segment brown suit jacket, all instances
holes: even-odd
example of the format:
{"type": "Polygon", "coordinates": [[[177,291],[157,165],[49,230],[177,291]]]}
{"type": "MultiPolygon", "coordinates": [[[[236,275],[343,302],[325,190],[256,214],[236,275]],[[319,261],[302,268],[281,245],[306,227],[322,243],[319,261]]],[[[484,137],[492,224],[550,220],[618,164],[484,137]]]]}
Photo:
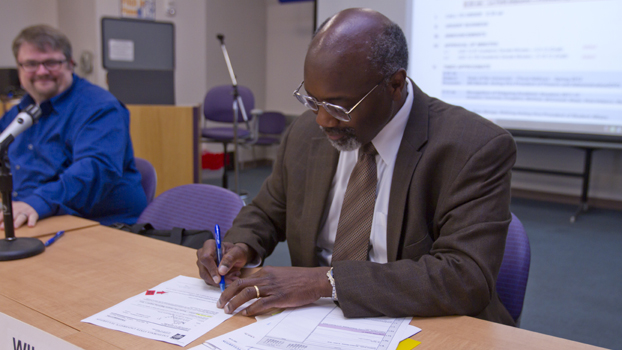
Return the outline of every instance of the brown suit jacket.
{"type": "MultiPolygon", "coordinates": [[[[385,315],[394,317],[405,316],[469,315],[506,324],[515,324],[498,298],[495,285],[503,255],[508,226],[511,219],[509,208],[511,169],[515,160],[515,144],[511,135],[491,122],[466,110],[429,97],[414,84],[414,102],[398,153],[392,182],[387,222],[387,264],[355,261],[334,262],[334,269],[337,294],[345,317],[356,317],[385,315]]],[[[315,122],[315,114],[307,112],[296,119],[284,136],[273,171],[251,204],[243,208],[224,239],[231,242],[245,242],[264,258],[270,254],[279,241],[287,240],[293,266],[317,266],[316,238],[328,211],[327,197],[336,168],[339,155],[315,122]]]]}

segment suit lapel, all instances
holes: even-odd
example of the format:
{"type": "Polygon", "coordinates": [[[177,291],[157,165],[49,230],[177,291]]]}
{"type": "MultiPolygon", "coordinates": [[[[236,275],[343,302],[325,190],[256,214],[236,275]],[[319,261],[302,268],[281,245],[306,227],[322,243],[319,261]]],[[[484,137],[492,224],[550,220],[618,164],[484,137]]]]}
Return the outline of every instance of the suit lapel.
{"type": "MultiPolygon", "coordinates": [[[[316,241],[319,233],[320,224],[326,219],[323,216],[325,213],[326,202],[337,166],[339,157],[339,153],[328,141],[324,135],[312,138],[308,166],[306,170],[307,181],[305,187],[305,197],[303,211],[303,222],[304,231],[314,233],[310,234],[301,235],[301,247],[311,247],[310,252],[316,265],[317,259],[315,252],[316,241]]],[[[304,250],[309,253],[309,248],[304,250]]]]}
{"type": "Polygon", "coordinates": [[[412,107],[402,140],[399,147],[392,180],[387,221],[387,258],[389,262],[396,260],[399,248],[400,239],[402,235],[402,230],[407,199],[415,169],[422,154],[423,150],[421,149],[428,139],[428,103],[429,97],[425,94],[409,79],[414,91],[414,98],[412,107]]]}

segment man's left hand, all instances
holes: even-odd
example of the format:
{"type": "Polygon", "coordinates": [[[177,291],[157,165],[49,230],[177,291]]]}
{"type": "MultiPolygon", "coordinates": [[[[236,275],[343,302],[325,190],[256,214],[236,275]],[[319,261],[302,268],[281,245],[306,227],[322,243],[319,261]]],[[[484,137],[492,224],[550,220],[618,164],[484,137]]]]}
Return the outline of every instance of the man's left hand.
{"type": "Polygon", "coordinates": [[[322,297],[330,297],[332,293],[332,287],[326,275],[330,267],[303,268],[299,267],[275,267],[267,266],[250,276],[236,280],[221,294],[217,307],[224,308],[225,313],[231,314],[239,307],[248,301],[257,298],[259,293],[260,298],[255,302],[242,311],[242,315],[249,316],[260,314],[272,308],[282,308],[295,307],[310,304],[322,297]]]}
{"type": "MultiPolygon", "coordinates": [[[[37,212],[27,203],[17,201],[19,202],[13,202],[12,208],[13,210],[14,228],[18,228],[27,222],[28,227],[33,227],[37,223],[39,216],[37,212]]],[[[0,215],[0,229],[4,229],[4,217],[0,215]]]]}

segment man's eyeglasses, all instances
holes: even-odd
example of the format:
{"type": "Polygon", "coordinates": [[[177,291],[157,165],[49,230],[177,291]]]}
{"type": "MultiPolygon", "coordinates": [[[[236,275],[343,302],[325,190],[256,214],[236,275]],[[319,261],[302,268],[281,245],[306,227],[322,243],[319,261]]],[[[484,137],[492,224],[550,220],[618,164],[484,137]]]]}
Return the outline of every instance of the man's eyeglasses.
{"type": "Polygon", "coordinates": [[[36,61],[28,61],[21,63],[17,64],[25,71],[30,73],[34,72],[38,69],[41,64],[49,71],[56,71],[60,68],[63,63],[67,62],[67,59],[63,60],[54,60],[50,59],[42,62],[36,61]]]}
{"type": "Polygon", "coordinates": [[[345,108],[331,103],[318,101],[314,98],[310,96],[300,94],[299,91],[304,83],[304,79],[299,87],[292,94],[306,107],[316,112],[318,111],[321,105],[331,116],[341,121],[348,122],[352,119],[350,115],[355,108],[370,94],[380,85],[380,83],[376,84],[366,95],[349,110],[345,109],[345,108]]]}

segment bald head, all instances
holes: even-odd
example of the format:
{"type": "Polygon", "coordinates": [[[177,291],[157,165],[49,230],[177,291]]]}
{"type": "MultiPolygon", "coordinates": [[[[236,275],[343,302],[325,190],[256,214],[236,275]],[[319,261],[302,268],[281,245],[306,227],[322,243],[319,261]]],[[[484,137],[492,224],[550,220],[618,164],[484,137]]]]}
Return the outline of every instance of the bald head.
{"type": "Polygon", "coordinates": [[[322,63],[323,66],[334,67],[345,64],[350,67],[357,67],[358,74],[375,75],[386,78],[401,68],[407,69],[408,57],[407,44],[402,30],[393,22],[379,12],[368,9],[353,8],[344,10],[331,17],[322,24],[314,36],[306,56],[306,63],[322,63]]]}
{"type": "Polygon", "coordinates": [[[323,129],[331,143],[340,151],[352,150],[371,141],[398,112],[406,100],[406,72],[408,57],[406,41],[400,28],[383,15],[375,11],[367,9],[347,9],[333,16],[322,25],[313,38],[306,56],[304,66],[304,86],[309,98],[339,107],[349,113],[349,121],[338,118],[324,105],[315,109],[317,124],[323,129]]]}

